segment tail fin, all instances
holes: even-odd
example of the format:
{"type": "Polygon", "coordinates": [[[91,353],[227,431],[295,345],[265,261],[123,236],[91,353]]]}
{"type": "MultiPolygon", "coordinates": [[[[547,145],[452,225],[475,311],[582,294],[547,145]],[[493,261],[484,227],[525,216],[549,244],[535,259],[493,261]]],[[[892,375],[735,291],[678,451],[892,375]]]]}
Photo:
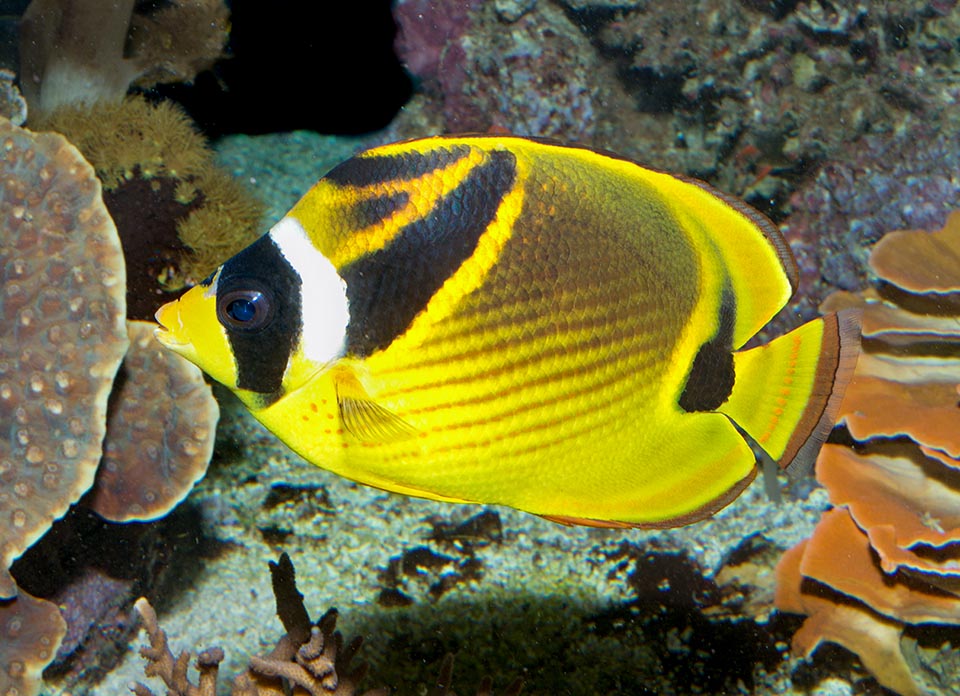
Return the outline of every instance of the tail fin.
{"type": "Polygon", "coordinates": [[[811,469],[821,446],[834,426],[845,388],[853,374],[860,347],[860,311],[845,310],[812,321],[762,346],[734,354],[736,381],[728,400],[717,409],[729,417],[790,474],[803,474],[811,469]]]}

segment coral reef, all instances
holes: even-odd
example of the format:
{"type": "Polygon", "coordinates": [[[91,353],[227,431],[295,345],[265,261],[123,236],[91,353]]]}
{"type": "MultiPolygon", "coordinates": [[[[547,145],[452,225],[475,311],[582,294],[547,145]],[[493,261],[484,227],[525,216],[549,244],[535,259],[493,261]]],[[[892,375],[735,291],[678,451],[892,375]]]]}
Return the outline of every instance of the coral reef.
{"type": "Polygon", "coordinates": [[[0,125],[3,158],[0,167],[0,215],[4,221],[0,245],[0,311],[7,326],[0,341],[0,420],[14,425],[0,442],[0,550],[0,599],[15,596],[16,587],[6,568],[40,537],[92,484],[102,452],[101,444],[106,430],[107,403],[113,380],[128,345],[125,318],[123,258],[116,229],[100,198],[100,185],[91,167],[61,135],[31,133],[5,122],[0,125]]]}
{"type": "Polygon", "coordinates": [[[170,294],[207,276],[221,262],[253,241],[258,234],[263,208],[240,183],[213,163],[212,153],[183,110],[169,102],[150,103],[142,97],[130,97],[121,101],[61,107],[41,120],[42,126],[66,135],[94,167],[104,187],[104,201],[117,226],[127,261],[127,317],[150,321],[160,305],[172,298],[170,294]]]}
{"type": "Polygon", "coordinates": [[[575,0],[484,3],[442,3],[431,0],[403,0],[394,7],[400,32],[396,46],[403,62],[419,80],[424,110],[441,114],[441,128],[538,125],[551,121],[518,118],[526,109],[551,107],[590,120],[580,138],[572,118],[562,130],[517,129],[521,133],[585,140],[662,167],[708,178],[725,190],[785,202],[796,177],[822,161],[836,159],[842,147],[866,133],[892,133],[909,113],[945,114],[951,103],[935,76],[949,77],[956,50],[951,41],[956,21],[953,1],[837,5],[825,2],[769,3],[734,0],[698,0],[679,11],[669,3],[575,0]],[[486,122],[477,122],[475,112],[486,110],[486,122]],[[511,69],[520,71],[518,78],[505,75],[511,69]]]}
{"type": "Polygon", "coordinates": [[[133,0],[105,3],[94,0],[33,0],[22,17],[20,30],[21,86],[30,108],[30,121],[66,104],[92,104],[97,101],[119,101],[133,84],[142,87],[159,83],[189,81],[222,57],[229,30],[228,11],[222,0],[175,0],[163,3],[146,3],[133,0]]]}
{"type": "MultiPolygon", "coordinates": [[[[352,669],[349,665],[361,647],[362,639],[356,637],[344,647],[342,635],[336,630],[337,610],[329,609],[315,624],[310,618],[296,584],[294,567],[288,555],[283,553],[277,562],[269,563],[277,613],[286,632],[268,655],[251,657],[247,671],[234,679],[231,690],[232,696],[354,696],[367,670],[365,664],[352,669]]],[[[150,644],[141,648],[140,653],[148,662],[143,671],[146,677],[159,677],[171,696],[215,696],[220,665],[225,655],[222,648],[216,647],[202,651],[196,658],[197,684],[192,683],[189,676],[190,654],[184,650],[176,658],[170,649],[166,632],[160,628],[156,613],[147,599],[141,597],[135,604],[150,644]]],[[[436,686],[429,690],[428,696],[457,696],[452,689],[453,655],[448,654],[442,661],[436,686]]],[[[501,696],[519,696],[523,686],[522,679],[514,679],[501,696]]],[[[475,696],[493,696],[492,679],[483,678],[475,696]]],[[[138,683],[132,687],[136,696],[155,696],[146,684],[138,683]]],[[[389,689],[379,688],[363,692],[362,696],[387,696],[389,689]]]]}
{"type": "Polygon", "coordinates": [[[398,51],[410,70],[420,79],[422,91],[439,102],[436,108],[441,115],[440,129],[450,132],[501,130],[523,135],[550,136],[575,141],[593,142],[599,100],[605,94],[596,75],[605,69],[586,37],[567,21],[559,8],[543,2],[531,13],[510,10],[490,2],[443,3],[436,0],[408,0],[398,3],[395,12],[399,22],[398,51]]]}
{"type": "Polygon", "coordinates": [[[950,116],[960,95],[960,80],[954,67],[960,51],[954,39],[960,27],[955,0],[888,2],[757,2],[741,0],[697,0],[678,12],[675,4],[613,0],[506,0],[496,3],[442,3],[429,0],[406,0],[396,3],[399,55],[419,81],[417,96],[390,130],[393,136],[409,137],[432,131],[503,129],[580,141],[671,171],[694,175],[743,198],[779,222],[787,222],[785,232],[801,266],[797,306],[780,318],[779,330],[816,316],[816,307],[833,288],[853,290],[864,285],[867,251],[885,229],[934,229],[943,223],[943,211],[960,203],[960,187],[948,174],[956,169],[960,124],[950,116]]]}
{"type": "Polygon", "coordinates": [[[960,534],[960,416],[957,406],[960,365],[957,324],[960,307],[960,213],[952,213],[943,230],[894,232],[880,239],[870,257],[871,269],[881,281],[877,289],[858,296],[840,293],[826,300],[825,309],[854,305],[863,306],[864,352],[840,410],[846,441],[826,445],[817,463],[817,478],[827,489],[834,508],[824,515],[811,538],[787,552],[779,566],[776,604],[781,610],[809,615],[792,641],[795,652],[809,656],[824,641],[839,643],[854,652],[882,685],[900,694],[951,693],[953,671],[960,660],[948,647],[949,636],[933,632],[930,625],[960,625],[960,577],[958,553],[960,534]],[[923,624],[925,641],[918,643],[912,628],[923,624]]]}
{"type": "Polygon", "coordinates": [[[842,148],[837,160],[826,164],[793,194],[791,203],[796,211],[787,220],[783,230],[799,263],[802,277],[795,314],[798,320],[814,316],[818,305],[833,288],[855,291],[871,279],[866,261],[872,247],[886,230],[905,229],[935,230],[944,224],[947,210],[960,205],[960,183],[950,174],[960,163],[957,144],[960,135],[950,124],[939,124],[936,120],[908,119],[903,129],[893,134],[866,136],[842,148]]]}
{"type": "Polygon", "coordinates": [[[0,601],[0,694],[17,696],[34,696],[38,693],[42,670],[53,658],[66,632],[66,625],[55,605],[47,601],[39,600],[21,592],[17,598],[0,601]]]}
{"type": "MultiPolygon", "coordinates": [[[[0,419],[11,425],[0,445],[0,544],[3,554],[0,594],[7,615],[25,611],[20,604],[54,597],[62,588],[54,587],[35,600],[20,592],[8,568],[92,487],[88,501],[103,514],[119,520],[157,518],[173,508],[204,473],[211,454],[218,409],[198,370],[153,344],[150,326],[124,323],[125,276],[120,240],[100,195],[100,184],[93,169],[61,135],[32,133],[4,121],[0,126],[0,215],[4,221],[0,242],[0,311],[10,329],[0,339],[0,419]]],[[[15,567],[18,582],[31,585],[44,569],[24,560],[15,567]]],[[[50,662],[56,652],[56,646],[43,650],[43,661],[50,662]]],[[[33,681],[39,671],[32,669],[22,677],[33,681]]],[[[25,680],[23,688],[35,689],[35,684],[25,680]]],[[[71,625],[71,632],[87,630],[71,625]]]]}
{"type": "Polygon", "coordinates": [[[215,427],[220,411],[200,372],[159,345],[152,336],[156,325],[146,322],[128,322],[130,345],[111,395],[113,407],[109,413],[103,456],[97,471],[96,484],[83,503],[105,519],[118,522],[150,520],[165,516],[182,500],[204,474],[213,452],[215,427]]]}

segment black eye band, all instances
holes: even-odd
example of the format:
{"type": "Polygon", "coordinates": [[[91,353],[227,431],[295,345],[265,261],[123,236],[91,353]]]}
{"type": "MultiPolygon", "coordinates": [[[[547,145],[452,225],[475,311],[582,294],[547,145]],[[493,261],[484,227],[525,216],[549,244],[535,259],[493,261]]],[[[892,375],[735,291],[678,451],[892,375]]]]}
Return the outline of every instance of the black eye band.
{"type": "Polygon", "coordinates": [[[223,264],[215,279],[217,320],[224,329],[237,367],[237,387],[273,398],[279,396],[285,370],[298,343],[302,328],[302,318],[300,298],[301,279],[275,244],[272,235],[266,234],[223,264]]]}

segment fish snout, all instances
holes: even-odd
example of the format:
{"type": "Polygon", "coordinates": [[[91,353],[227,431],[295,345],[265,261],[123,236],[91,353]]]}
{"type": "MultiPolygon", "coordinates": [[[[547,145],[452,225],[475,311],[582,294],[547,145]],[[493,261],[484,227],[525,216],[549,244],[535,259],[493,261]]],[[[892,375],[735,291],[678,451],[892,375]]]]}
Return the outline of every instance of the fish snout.
{"type": "Polygon", "coordinates": [[[190,342],[186,335],[186,330],[181,319],[178,299],[162,305],[155,315],[155,319],[159,325],[155,330],[154,334],[157,340],[166,347],[173,349],[182,346],[189,345],[190,342]]]}

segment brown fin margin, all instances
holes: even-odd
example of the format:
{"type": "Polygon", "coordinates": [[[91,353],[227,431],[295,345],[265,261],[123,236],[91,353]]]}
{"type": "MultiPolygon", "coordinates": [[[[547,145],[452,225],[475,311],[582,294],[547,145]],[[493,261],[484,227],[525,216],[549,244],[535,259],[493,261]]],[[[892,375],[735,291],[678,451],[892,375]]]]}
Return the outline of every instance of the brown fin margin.
{"type": "Polygon", "coordinates": [[[727,491],[699,508],[679,516],[652,522],[629,522],[614,520],[606,520],[557,515],[538,515],[544,519],[567,526],[585,526],[597,528],[616,529],[666,529],[680,527],[699,522],[712,516],[738,498],[754,479],[758,470],[755,467],[748,475],[736,483],[727,491]]]}
{"type": "Polygon", "coordinates": [[[739,213],[750,220],[762,233],[764,237],[774,250],[791,287],[791,297],[795,293],[800,284],[799,269],[796,259],[785,238],[777,226],[768,217],[745,202],[737,198],[715,188],[711,185],[695,178],[683,175],[670,174],[676,178],[695,185],[718,198],[739,213]]]}
{"type": "Polygon", "coordinates": [[[857,309],[848,309],[823,316],[824,328],[821,350],[815,381],[809,401],[779,461],[780,467],[792,476],[806,475],[811,471],[821,447],[834,427],[846,387],[852,378],[860,350],[861,311],[857,309]]]}

